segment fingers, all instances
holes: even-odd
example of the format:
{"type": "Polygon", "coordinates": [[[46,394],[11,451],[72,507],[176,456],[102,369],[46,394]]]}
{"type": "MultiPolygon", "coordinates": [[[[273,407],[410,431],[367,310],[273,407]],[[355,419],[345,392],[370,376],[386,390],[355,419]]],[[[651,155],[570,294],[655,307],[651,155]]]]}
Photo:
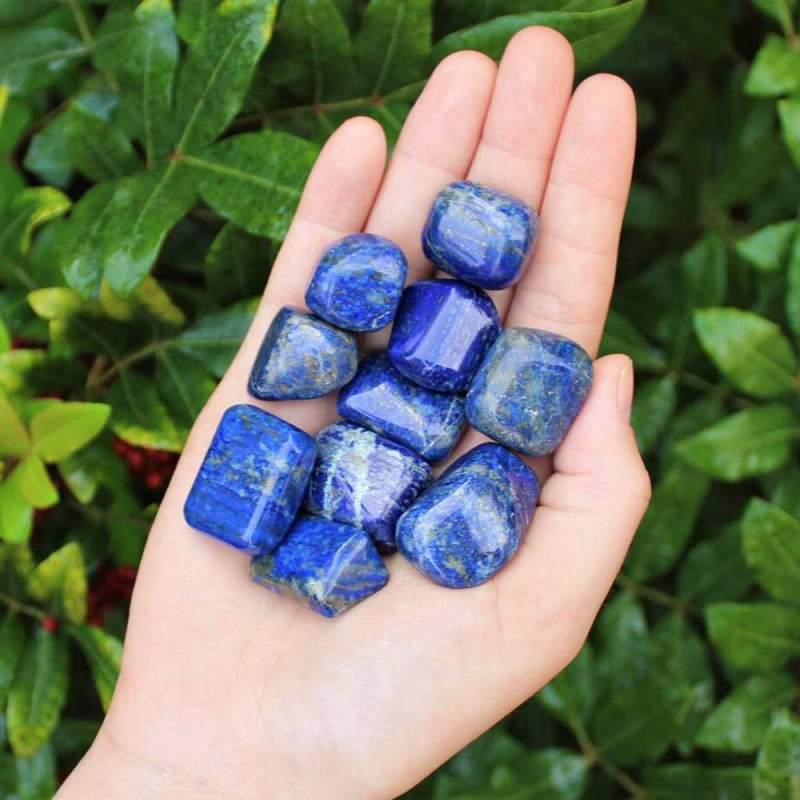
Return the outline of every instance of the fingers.
{"type": "Polygon", "coordinates": [[[565,335],[579,342],[594,356],[600,340],[613,284],[619,238],[630,183],[635,144],[635,105],[632,92],[625,82],[611,75],[596,75],[584,81],[575,92],[562,127],[541,209],[542,229],[532,262],[526,274],[517,286],[506,321],[507,326],[539,327],[565,335]]]}

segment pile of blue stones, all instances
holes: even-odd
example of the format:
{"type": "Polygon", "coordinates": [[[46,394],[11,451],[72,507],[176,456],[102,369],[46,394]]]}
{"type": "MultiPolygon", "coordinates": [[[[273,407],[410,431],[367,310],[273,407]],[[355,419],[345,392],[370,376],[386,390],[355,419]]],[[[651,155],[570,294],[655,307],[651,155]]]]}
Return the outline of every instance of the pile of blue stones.
{"type": "Polygon", "coordinates": [[[249,393],[261,400],[316,398],[341,389],[337,407],[342,420],[323,428],[315,438],[253,404],[234,405],[225,412],[187,500],[184,514],[189,525],[253,555],[252,579],[327,616],[335,616],[381,589],[390,577],[380,555],[398,550],[423,574],[442,586],[457,588],[479,585],[494,576],[519,549],[540,494],[535,472],[513,451],[532,457],[552,453],[564,437],[585,400],[592,382],[592,359],[576,342],[546,331],[522,328],[502,329],[494,303],[485,290],[503,289],[518,281],[540,229],[536,211],[511,195],[466,181],[447,186],[436,198],[421,239],[426,257],[455,279],[422,280],[403,290],[408,267],[401,248],[386,238],[368,234],[350,235],[328,248],[320,259],[305,297],[309,311],[286,307],[279,311],[265,336],[249,379],[249,393]],[[465,452],[435,480],[431,464],[448,458],[468,424],[493,440],[465,452]],[[376,331],[394,321],[387,351],[369,355],[359,363],[356,334],[376,331]]]}

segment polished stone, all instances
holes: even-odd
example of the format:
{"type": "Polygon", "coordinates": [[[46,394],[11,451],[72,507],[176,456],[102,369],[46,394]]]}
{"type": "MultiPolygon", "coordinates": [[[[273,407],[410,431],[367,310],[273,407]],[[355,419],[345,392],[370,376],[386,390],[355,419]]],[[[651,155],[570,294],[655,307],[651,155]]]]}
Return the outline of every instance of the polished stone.
{"type": "Polygon", "coordinates": [[[552,453],[562,441],[588,396],[593,381],[593,365],[589,354],[574,341],[550,332],[524,328],[512,328],[501,333],[482,364],[467,395],[467,415],[473,427],[501,444],[531,456],[542,456],[552,453]]]}
{"type": "Polygon", "coordinates": [[[422,241],[425,255],[444,271],[467,282],[486,289],[500,289],[511,285],[519,279],[539,232],[539,219],[535,210],[523,202],[506,193],[467,181],[450,184],[437,196],[424,229],[422,241]]]}
{"type": "Polygon", "coordinates": [[[388,347],[388,353],[395,367],[408,378],[424,387],[443,392],[462,392],[466,390],[485,353],[500,331],[500,322],[494,303],[484,291],[460,281],[443,279],[432,279],[418,282],[408,287],[403,293],[388,347]]]}
{"type": "Polygon", "coordinates": [[[338,401],[338,412],[344,419],[370,429],[407,447],[429,461],[434,462],[444,459],[450,454],[466,426],[465,400],[459,395],[436,392],[422,387],[409,380],[394,367],[386,353],[377,353],[367,358],[361,363],[354,379],[341,390],[338,401]]]}
{"type": "Polygon", "coordinates": [[[432,484],[400,518],[397,525],[397,548],[421,572],[436,583],[453,588],[471,587],[485,582],[495,575],[516,553],[529,526],[539,494],[538,482],[532,470],[514,454],[497,444],[487,443],[474,448],[456,461],[432,484]]]}
{"type": "Polygon", "coordinates": [[[228,408],[223,415],[185,504],[184,515],[189,525],[244,551],[254,553],[273,549],[289,529],[302,503],[315,457],[315,440],[296,427],[254,406],[243,404],[228,408]]]}
{"type": "Polygon", "coordinates": [[[338,389],[352,378],[357,368],[357,346],[354,334],[339,329],[307,312],[285,307],[278,312],[268,330],[255,361],[249,380],[249,390],[252,395],[262,400],[303,399],[320,397],[338,389]]]}
{"type": "Polygon", "coordinates": [[[306,294],[306,305],[320,317],[341,328],[362,332],[376,331],[390,323],[395,315],[407,272],[407,262],[402,250],[391,240],[378,235],[361,233],[348,236],[331,245],[323,254],[317,266],[306,294]]]}
{"type": "Polygon", "coordinates": [[[429,483],[432,477],[431,469],[426,462],[404,447],[359,426],[344,422],[327,426],[317,435],[317,457],[308,488],[306,507],[312,514],[356,527],[368,533],[381,551],[388,552],[394,550],[394,529],[397,518],[429,483]]]}
{"type": "Polygon", "coordinates": [[[288,534],[275,551],[252,559],[251,576],[254,581],[281,595],[287,596],[327,617],[334,617],[375,593],[387,583],[389,574],[372,542],[364,532],[346,525],[314,517],[304,516],[299,518],[288,534]]]}

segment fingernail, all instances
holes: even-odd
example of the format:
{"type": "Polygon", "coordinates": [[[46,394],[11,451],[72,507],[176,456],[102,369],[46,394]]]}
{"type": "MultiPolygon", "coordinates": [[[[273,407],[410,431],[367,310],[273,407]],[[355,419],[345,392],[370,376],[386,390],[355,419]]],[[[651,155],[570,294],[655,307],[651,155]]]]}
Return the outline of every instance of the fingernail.
{"type": "Polygon", "coordinates": [[[632,361],[627,360],[625,364],[620,370],[618,374],[617,397],[618,405],[621,416],[626,424],[630,423],[633,398],[633,390],[634,386],[632,361]]]}

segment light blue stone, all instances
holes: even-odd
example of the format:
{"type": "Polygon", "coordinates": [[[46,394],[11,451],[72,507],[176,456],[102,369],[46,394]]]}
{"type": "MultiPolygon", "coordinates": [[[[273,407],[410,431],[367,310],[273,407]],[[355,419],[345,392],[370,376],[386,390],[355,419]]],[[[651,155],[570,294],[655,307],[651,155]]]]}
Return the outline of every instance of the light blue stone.
{"type": "Polygon", "coordinates": [[[444,271],[462,280],[485,289],[499,289],[512,285],[520,278],[530,252],[538,236],[540,225],[538,215],[532,207],[510,195],[466,180],[448,185],[436,198],[423,232],[422,242],[425,255],[444,271]]]}
{"type": "Polygon", "coordinates": [[[434,462],[444,459],[450,454],[462,434],[467,422],[463,397],[429,390],[410,381],[393,366],[386,353],[379,353],[364,359],[353,380],[340,391],[337,410],[344,419],[370,429],[407,447],[429,461],[434,462]]]}
{"type": "Polygon", "coordinates": [[[593,378],[592,360],[586,351],[573,340],[546,331],[523,328],[512,328],[503,332],[489,351],[474,380],[467,395],[467,415],[473,427],[501,444],[531,456],[543,456],[554,452],[565,436],[589,394],[593,378]]]}
{"type": "Polygon", "coordinates": [[[321,397],[338,389],[352,379],[357,367],[357,346],[354,334],[339,329],[307,312],[285,307],[278,312],[268,330],[255,361],[250,377],[248,389],[252,395],[262,400],[304,399],[321,397]]]}
{"type": "Polygon", "coordinates": [[[407,272],[407,262],[402,250],[392,240],[373,234],[360,233],[348,236],[329,247],[320,259],[306,294],[306,303],[318,316],[343,329],[362,332],[376,331],[390,323],[395,315],[407,272]]]}
{"type": "Polygon", "coordinates": [[[389,574],[373,544],[365,533],[349,526],[313,517],[303,516],[296,523],[275,551],[253,559],[251,566],[252,580],[283,596],[289,597],[326,617],[334,617],[377,592],[388,582],[389,574]]]}
{"type": "Polygon", "coordinates": [[[327,426],[317,435],[317,457],[308,488],[306,507],[312,514],[356,527],[368,533],[381,551],[388,552],[395,550],[394,530],[397,519],[433,477],[427,463],[409,450],[373,432],[347,422],[327,426]]]}
{"type": "Polygon", "coordinates": [[[538,482],[532,470],[514,454],[499,445],[488,443],[474,448],[456,461],[431,485],[399,519],[396,532],[398,549],[419,571],[438,584],[453,588],[476,586],[492,578],[516,553],[528,529],[539,494],[538,482]]]}
{"type": "Polygon", "coordinates": [[[301,505],[315,458],[315,440],[298,428],[254,406],[244,404],[233,406],[225,411],[184,506],[184,516],[189,525],[246,552],[255,553],[273,549],[290,528],[301,505]]]}

